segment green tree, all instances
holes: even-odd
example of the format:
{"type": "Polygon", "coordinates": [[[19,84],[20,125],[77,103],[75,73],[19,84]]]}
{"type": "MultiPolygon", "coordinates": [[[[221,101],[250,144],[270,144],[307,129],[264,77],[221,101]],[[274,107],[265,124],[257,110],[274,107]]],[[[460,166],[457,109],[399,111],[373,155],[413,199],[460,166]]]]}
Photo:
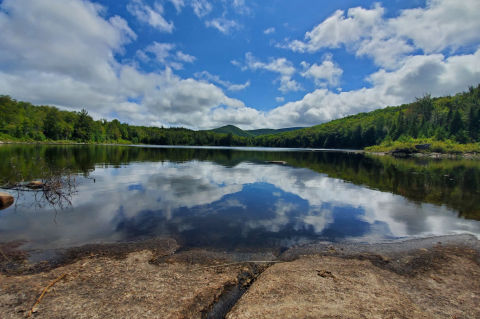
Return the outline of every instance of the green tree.
{"type": "Polygon", "coordinates": [[[83,108],[82,111],[78,113],[78,116],[77,121],[75,124],[73,135],[74,138],[84,142],[89,141],[90,141],[92,136],[93,130],[92,131],[93,123],[93,119],[89,116],[87,111],[83,108]]]}

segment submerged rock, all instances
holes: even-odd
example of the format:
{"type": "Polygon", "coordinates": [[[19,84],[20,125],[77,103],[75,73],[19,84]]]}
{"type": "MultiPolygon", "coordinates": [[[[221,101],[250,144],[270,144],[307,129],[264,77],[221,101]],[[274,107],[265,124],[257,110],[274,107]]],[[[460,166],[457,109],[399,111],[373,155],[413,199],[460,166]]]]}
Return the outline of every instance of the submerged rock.
{"type": "Polygon", "coordinates": [[[14,198],[13,196],[9,194],[4,192],[0,192],[0,210],[6,209],[14,203],[14,198]]]}

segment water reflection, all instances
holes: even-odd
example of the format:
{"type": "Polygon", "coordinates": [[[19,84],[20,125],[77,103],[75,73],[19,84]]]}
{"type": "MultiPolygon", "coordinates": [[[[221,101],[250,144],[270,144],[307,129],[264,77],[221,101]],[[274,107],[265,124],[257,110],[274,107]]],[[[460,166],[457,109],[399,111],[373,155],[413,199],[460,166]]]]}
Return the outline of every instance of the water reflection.
{"type": "MultiPolygon", "coordinates": [[[[127,148],[110,147],[102,150],[102,157],[91,147],[88,156],[80,152],[78,157],[70,156],[79,163],[80,156],[90,163],[82,162],[78,172],[96,180],[83,178],[78,189],[79,195],[72,200],[72,208],[61,212],[53,224],[51,211],[36,212],[26,208],[16,209],[10,208],[0,213],[0,242],[16,240],[29,240],[25,248],[58,248],[100,241],[133,240],[162,235],[173,235],[185,246],[208,247],[225,250],[249,251],[275,247],[286,247],[315,240],[375,242],[411,236],[438,235],[465,232],[480,234],[480,222],[473,219],[458,218],[458,214],[476,218],[478,210],[478,169],[473,162],[440,162],[370,158],[355,154],[299,152],[259,152],[165,149],[142,149],[130,148],[136,155],[132,157],[127,148]],[[289,165],[269,165],[265,160],[287,160],[289,165]],[[126,154],[119,162],[113,155],[126,154]],[[406,183],[410,183],[410,192],[405,188],[406,183]]],[[[67,147],[62,151],[75,152],[67,147]]]]}

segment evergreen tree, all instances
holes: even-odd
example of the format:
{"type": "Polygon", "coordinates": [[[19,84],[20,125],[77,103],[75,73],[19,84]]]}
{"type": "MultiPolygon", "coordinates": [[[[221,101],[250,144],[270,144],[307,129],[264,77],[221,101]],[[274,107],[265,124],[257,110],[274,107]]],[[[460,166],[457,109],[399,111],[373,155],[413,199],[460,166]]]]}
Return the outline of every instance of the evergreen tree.
{"type": "Polygon", "coordinates": [[[74,138],[84,142],[89,141],[91,140],[92,134],[93,119],[89,116],[87,111],[83,108],[82,111],[78,113],[78,118],[74,128],[73,136],[74,138]]]}

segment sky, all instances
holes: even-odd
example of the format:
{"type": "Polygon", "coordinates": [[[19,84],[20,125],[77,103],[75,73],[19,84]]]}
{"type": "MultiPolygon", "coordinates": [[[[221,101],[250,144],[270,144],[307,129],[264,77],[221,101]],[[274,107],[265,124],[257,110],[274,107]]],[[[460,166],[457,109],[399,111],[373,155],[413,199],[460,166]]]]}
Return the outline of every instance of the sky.
{"type": "Polygon", "coordinates": [[[376,2],[361,0],[328,1],[310,0],[97,0],[1,0],[0,5],[0,94],[39,105],[54,105],[63,110],[78,111],[84,108],[96,119],[116,119],[134,125],[176,127],[180,126],[195,129],[209,129],[231,124],[244,129],[299,127],[313,126],[349,115],[410,102],[426,93],[441,96],[466,91],[468,86],[480,83],[480,0],[404,0],[376,2]]]}

